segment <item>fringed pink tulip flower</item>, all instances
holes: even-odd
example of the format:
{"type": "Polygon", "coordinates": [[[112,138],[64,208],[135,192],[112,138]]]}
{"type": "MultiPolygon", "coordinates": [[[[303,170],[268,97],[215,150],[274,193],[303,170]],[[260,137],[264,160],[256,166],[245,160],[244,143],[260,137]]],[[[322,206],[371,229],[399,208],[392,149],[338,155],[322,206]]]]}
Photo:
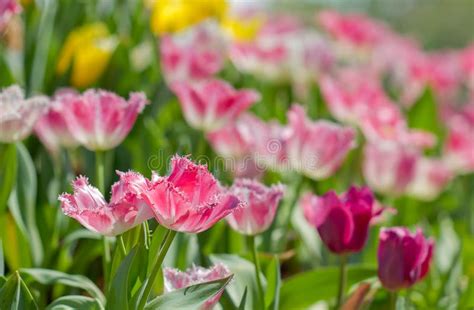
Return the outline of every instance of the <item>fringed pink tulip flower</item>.
{"type": "Polygon", "coordinates": [[[247,204],[230,214],[226,219],[230,226],[235,230],[246,235],[255,235],[263,232],[268,229],[273,221],[280,201],[284,193],[284,188],[281,184],[267,187],[256,181],[248,179],[237,179],[229,190],[247,204]]]}
{"type": "Polygon", "coordinates": [[[74,194],[63,193],[59,198],[63,212],[68,216],[74,218],[85,227],[90,230],[106,236],[116,236],[140,224],[153,216],[151,211],[142,200],[142,195],[147,189],[149,185],[149,181],[139,174],[134,172],[117,172],[121,179],[112,186],[112,195],[109,203],[106,202],[101,192],[96,188],[90,185],[87,178],[83,177],[79,177],[72,183],[74,194]]]}
{"type": "Polygon", "coordinates": [[[312,122],[306,117],[305,112],[301,106],[294,105],[289,112],[288,116],[289,122],[289,133],[287,145],[287,153],[290,166],[297,171],[313,179],[317,180],[326,178],[333,174],[341,164],[348,153],[356,144],[355,137],[356,133],[354,129],[349,127],[343,127],[327,121],[322,121],[312,122]]]}
{"type": "Polygon", "coordinates": [[[415,174],[417,160],[419,156],[417,152],[409,148],[396,144],[385,144],[381,145],[371,144],[367,144],[364,148],[363,173],[365,180],[369,186],[377,192],[397,196],[405,192],[406,188],[412,180],[415,174]]]}
{"type": "Polygon", "coordinates": [[[169,229],[176,231],[192,233],[198,233],[208,229],[221,219],[227,216],[242,204],[238,197],[224,189],[212,175],[205,166],[195,164],[185,157],[175,156],[171,162],[171,172],[169,176],[163,177],[156,177],[147,193],[145,199],[147,204],[153,212],[155,217],[159,224],[169,229]]]}
{"type": "Polygon", "coordinates": [[[401,289],[410,287],[424,278],[427,274],[429,270],[434,250],[434,242],[430,239],[425,239],[421,230],[417,230],[415,234],[410,233],[409,229],[402,227],[395,227],[391,228],[386,228],[381,230],[379,240],[378,255],[378,276],[383,286],[390,291],[396,291],[401,289]]]}
{"type": "Polygon", "coordinates": [[[317,229],[320,236],[323,242],[328,248],[332,252],[339,255],[357,252],[361,251],[365,244],[368,237],[370,224],[381,214],[382,210],[378,205],[370,189],[365,187],[359,188],[355,187],[351,187],[348,191],[339,197],[333,190],[320,197],[313,195],[309,193],[303,196],[300,202],[305,217],[308,222],[317,229]]]}
{"type": "Polygon", "coordinates": [[[453,178],[453,174],[446,164],[441,160],[422,157],[417,160],[413,178],[407,188],[407,193],[412,196],[422,200],[429,201],[435,199],[444,190],[448,183],[453,178]]]}
{"type": "Polygon", "coordinates": [[[78,141],[88,149],[94,151],[102,151],[114,148],[120,144],[125,138],[132,128],[139,113],[141,113],[144,107],[148,102],[144,93],[131,93],[128,101],[111,92],[100,90],[88,90],[80,95],[68,94],[62,95],[58,100],[63,101],[64,113],[69,130],[76,140],[78,141]]]}
{"type": "Polygon", "coordinates": [[[164,76],[168,84],[172,85],[175,81],[197,81],[210,78],[222,68],[225,58],[227,44],[223,34],[215,23],[203,23],[191,28],[185,32],[170,36],[163,37],[160,42],[161,63],[163,70],[164,76]]]}
{"type": "MultiPolygon", "coordinates": [[[[232,275],[231,271],[223,264],[218,263],[208,269],[194,266],[183,272],[173,268],[163,268],[164,288],[165,293],[166,293],[198,284],[203,283],[220,280],[228,277],[232,275]]],[[[222,290],[205,301],[205,303],[199,308],[202,310],[210,310],[217,304],[224,290],[222,290]]]]}
{"type": "Polygon", "coordinates": [[[187,122],[193,127],[208,132],[220,129],[228,123],[234,120],[260,98],[259,94],[252,90],[236,90],[229,84],[221,80],[209,80],[197,84],[182,82],[174,83],[172,87],[180,101],[184,116],[187,122]]]}
{"type": "Polygon", "coordinates": [[[18,85],[14,85],[3,89],[0,93],[0,142],[6,143],[10,143],[22,140],[30,134],[38,119],[47,107],[49,103],[48,97],[38,96],[27,99],[25,99],[23,90],[18,85]]]}
{"type": "Polygon", "coordinates": [[[66,101],[60,99],[61,96],[68,95],[77,95],[75,91],[68,89],[63,89],[56,92],[46,113],[42,115],[35,125],[35,130],[36,134],[48,150],[53,154],[57,154],[61,147],[70,148],[76,147],[79,143],[74,137],[68,128],[64,113],[65,109],[63,105],[67,103],[66,101]]]}
{"type": "Polygon", "coordinates": [[[19,14],[22,10],[21,6],[20,6],[16,0],[0,0],[0,32],[2,32],[5,28],[10,20],[14,15],[19,14]]]}

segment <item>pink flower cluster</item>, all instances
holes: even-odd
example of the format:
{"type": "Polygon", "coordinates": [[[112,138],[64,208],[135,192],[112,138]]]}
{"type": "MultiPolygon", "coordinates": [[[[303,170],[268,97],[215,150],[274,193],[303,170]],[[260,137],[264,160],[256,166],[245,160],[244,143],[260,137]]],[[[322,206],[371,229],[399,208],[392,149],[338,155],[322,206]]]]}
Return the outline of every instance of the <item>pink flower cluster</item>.
{"type": "Polygon", "coordinates": [[[255,181],[245,180],[237,180],[231,188],[227,189],[219,184],[205,166],[195,164],[185,157],[176,156],[171,161],[171,171],[168,176],[162,177],[154,173],[151,179],[147,179],[138,173],[134,172],[117,172],[121,179],[112,186],[112,195],[108,204],[102,194],[94,187],[90,185],[85,177],[78,177],[73,183],[74,194],[62,194],[59,198],[64,213],[80,222],[84,226],[91,230],[107,236],[113,236],[123,233],[153,216],[161,226],[177,231],[192,233],[198,233],[208,229],[221,219],[227,216],[232,227],[248,234],[256,234],[267,229],[273,220],[279,201],[283,194],[282,186],[276,186],[269,188],[255,181]]]}
{"type": "Polygon", "coordinates": [[[13,16],[22,12],[22,8],[18,3],[16,0],[0,0],[0,32],[2,32],[6,27],[13,16]]]}

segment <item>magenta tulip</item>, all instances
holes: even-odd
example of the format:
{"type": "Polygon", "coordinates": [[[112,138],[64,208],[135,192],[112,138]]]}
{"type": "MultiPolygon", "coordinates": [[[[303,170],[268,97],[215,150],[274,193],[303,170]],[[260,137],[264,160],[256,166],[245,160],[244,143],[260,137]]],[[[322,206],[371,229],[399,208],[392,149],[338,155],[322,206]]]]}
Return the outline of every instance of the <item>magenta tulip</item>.
{"type": "Polygon", "coordinates": [[[381,282],[384,287],[389,290],[394,291],[409,287],[422,280],[427,274],[429,270],[434,250],[434,242],[430,239],[425,239],[421,230],[417,230],[415,234],[410,233],[409,229],[402,227],[388,228],[382,229],[379,236],[380,241],[378,249],[378,275],[381,282]]]}
{"type": "Polygon", "coordinates": [[[22,7],[18,4],[18,1],[14,0],[0,0],[0,32],[2,32],[6,27],[13,16],[18,14],[22,11],[22,7]]]}
{"type": "Polygon", "coordinates": [[[320,197],[307,193],[300,201],[306,220],[317,229],[323,242],[328,248],[332,252],[338,255],[357,252],[361,251],[365,244],[367,239],[370,225],[376,217],[381,214],[382,209],[378,207],[374,197],[370,189],[365,187],[359,188],[352,186],[346,193],[339,197],[333,190],[320,197]]]}

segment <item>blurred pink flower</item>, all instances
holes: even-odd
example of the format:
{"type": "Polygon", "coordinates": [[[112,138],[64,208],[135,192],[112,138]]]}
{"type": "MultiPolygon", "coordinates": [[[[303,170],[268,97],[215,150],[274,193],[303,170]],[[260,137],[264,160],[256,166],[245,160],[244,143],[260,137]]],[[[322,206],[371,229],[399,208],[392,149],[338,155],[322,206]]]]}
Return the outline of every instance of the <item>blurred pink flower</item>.
{"type": "Polygon", "coordinates": [[[394,291],[409,287],[422,280],[427,274],[429,270],[434,250],[434,242],[430,239],[425,239],[421,230],[417,230],[415,234],[410,233],[408,229],[404,227],[393,227],[380,230],[378,253],[378,276],[383,286],[389,290],[394,291]]]}
{"type": "Polygon", "coordinates": [[[339,254],[353,253],[361,251],[365,244],[368,237],[370,224],[380,215],[383,209],[379,208],[372,193],[369,188],[365,187],[358,188],[353,186],[340,197],[333,190],[320,197],[308,193],[303,196],[300,201],[300,205],[303,209],[304,215],[307,221],[318,230],[320,236],[323,242],[332,253],[339,254]]]}
{"type": "Polygon", "coordinates": [[[404,193],[407,187],[414,177],[416,169],[416,165],[419,155],[415,150],[395,143],[387,144],[380,144],[370,143],[365,145],[364,150],[363,169],[363,173],[365,180],[370,187],[377,192],[396,196],[404,193]]]}
{"type": "Polygon", "coordinates": [[[370,47],[384,40],[388,30],[385,25],[366,16],[358,14],[345,14],[332,10],[325,10],[318,12],[317,19],[320,25],[328,32],[337,39],[355,46],[359,46],[370,47]]]}
{"type": "Polygon", "coordinates": [[[41,114],[46,110],[49,103],[49,98],[42,96],[38,96],[26,99],[24,96],[24,92],[17,84],[6,88],[0,91],[0,142],[9,143],[19,141],[27,137],[31,132],[41,114]]]}
{"type": "Polygon", "coordinates": [[[171,161],[171,172],[169,176],[163,177],[155,177],[150,188],[144,197],[147,204],[152,210],[156,219],[160,225],[172,230],[191,233],[198,233],[208,229],[221,219],[227,216],[242,204],[238,197],[229,192],[221,186],[208,170],[206,166],[196,165],[187,158],[176,156],[171,161]]]}
{"type": "Polygon", "coordinates": [[[417,160],[413,178],[407,188],[407,193],[410,195],[422,200],[429,201],[435,199],[445,188],[447,184],[452,178],[453,175],[451,171],[442,160],[422,157],[417,160]]]}
{"type": "Polygon", "coordinates": [[[255,235],[263,232],[268,229],[273,221],[280,201],[284,193],[284,188],[281,184],[268,187],[256,181],[248,179],[236,179],[229,191],[240,198],[246,205],[241,208],[236,210],[226,217],[226,220],[233,229],[245,235],[255,235]]]}
{"type": "MultiPolygon", "coordinates": [[[[173,268],[163,268],[164,288],[165,293],[167,293],[194,285],[223,279],[232,275],[231,271],[223,264],[219,263],[207,269],[202,267],[198,267],[194,266],[183,272],[173,268]]],[[[212,309],[218,302],[224,290],[222,290],[206,300],[204,304],[199,308],[202,310],[212,309]]]]}
{"type": "Polygon", "coordinates": [[[112,149],[119,145],[126,137],[132,128],[138,115],[148,103],[146,96],[142,93],[131,93],[128,101],[111,92],[91,89],[81,94],[74,94],[70,93],[61,95],[58,99],[64,110],[63,114],[70,132],[74,138],[88,149],[94,151],[112,149]]]}
{"type": "Polygon", "coordinates": [[[219,28],[216,24],[205,22],[178,34],[165,36],[160,41],[161,64],[166,81],[170,85],[178,81],[197,81],[209,78],[218,72],[222,68],[225,58],[227,48],[227,44],[225,39],[219,28]]]}
{"type": "Polygon", "coordinates": [[[227,171],[230,171],[235,177],[252,178],[259,178],[262,174],[264,170],[263,167],[259,167],[255,161],[253,153],[255,147],[254,142],[254,129],[249,121],[249,117],[245,117],[241,116],[237,121],[217,130],[206,135],[207,139],[216,153],[224,158],[224,163],[227,171]]]}
{"type": "Polygon", "coordinates": [[[356,146],[356,133],[354,129],[350,127],[343,127],[327,121],[320,121],[314,122],[308,119],[303,108],[294,104],[288,113],[289,126],[289,132],[287,142],[287,155],[290,166],[295,170],[309,177],[317,180],[326,178],[333,174],[339,167],[350,150],[356,146]]]}
{"type": "Polygon", "coordinates": [[[453,116],[448,119],[448,134],[444,148],[444,158],[449,167],[458,173],[468,173],[474,171],[474,103],[472,103],[460,113],[454,113],[453,116]],[[473,111],[471,115],[469,111],[473,111]]]}
{"type": "Polygon", "coordinates": [[[117,172],[121,179],[112,186],[112,195],[109,203],[106,202],[102,193],[96,188],[90,185],[86,177],[79,177],[72,183],[74,194],[65,193],[59,196],[59,200],[64,214],[75,219],[85,227],[90,230],[106,236],[116,236],[140,224],[153,216],[151,210],[143,203],[142,196],[149,186],[149,181],[141,175],[132,171],[124,173],[122,172],[117,172]]]}
{"type": "Polygon", "coordinates": [[[194,84],[183,82],[177,82],[173,84],[172,88],[179,100],[186,120],[194,128],[203,130],[206,132],[214,131],[223,127],[234,120],[243,112],[261,98],[257,92],[248,89],[240,90],[236,90],[229,84],[222,80],[209,80],[194,84]]]}
{"type": "Polygon", "coordinates": [[[11,18],[15,15],[20,13],[22,11],[22,7],[20,6],[16,0],[0,0],[0,32],[2,32],[6,27],[11,18]]]}
{"type": "Polygon", "coordinates": [[[376,107],[388,105],[389,103],[387,98],[379,84],[376,77],[370,71],[357,69],[344,69],[338,71],[336,75],[332,77],[328,75],[323,76],[320,82],[321,90],[328,108],[332,115],[339,121],[351,124],[359,124],[361,119],[373,111],[376,107]],[[360,76],[364,76],[363,80],[360,76]]]}
{"type": "Polygon", "coordinates": [[[69,130],[64,114],[65,109],[63,105],[67,103],[67,102],[60,99],[61,96],[66,95],[75,95],[78,93],[71,89],[59,89],[55,94],[47,112],[40,117],[35,126],[35,131],[37,136],[49,151],[54,154],[58,153],[61,147],[70,148],[76,147],[79,143],[69,130]]]}

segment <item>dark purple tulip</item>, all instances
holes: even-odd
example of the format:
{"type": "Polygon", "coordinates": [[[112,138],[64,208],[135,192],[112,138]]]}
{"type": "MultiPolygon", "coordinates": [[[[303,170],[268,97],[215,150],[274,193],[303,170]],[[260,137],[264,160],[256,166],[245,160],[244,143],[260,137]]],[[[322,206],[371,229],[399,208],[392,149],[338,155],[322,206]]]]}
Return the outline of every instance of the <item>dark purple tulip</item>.
{"type": "Polygon", "coordinates": [[[434,246],[434,242],[430,239],[426,239],[420,229],[414,234],[404,227],[396,227],[382,229],[379,236],[380,241],[378,249],[378,275],[381,282],[384,287],[389,290],[394,291],[411,286],[425,277],[429,269],[433,254],[434,246]]]}
{"type": "Polygon", "coordinates": [[[322,240],[332,253],[339,254],[344,254],[354,252],[359,252],[365,245],[368,235],[369,227],[372,220],[380,214],[382,209],[378,208],[373,195],[369,188],[365,187],[359,188],[352,186],[349,190],[339,197],[333,190],[320,197],[311,194],[307,194],[302,198],[301,203],[306,219],[317,229],[322,240]]]}

